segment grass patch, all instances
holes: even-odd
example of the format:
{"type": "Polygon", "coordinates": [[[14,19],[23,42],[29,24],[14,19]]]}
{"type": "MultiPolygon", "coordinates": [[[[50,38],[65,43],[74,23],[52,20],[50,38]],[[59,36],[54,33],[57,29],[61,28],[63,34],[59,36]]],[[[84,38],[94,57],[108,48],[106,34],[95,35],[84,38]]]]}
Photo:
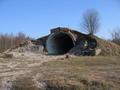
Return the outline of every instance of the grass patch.
{"type": "Polygon", "coordinates": [[[120,56],[120,46],[112,42],[105,40],[102,39],[96,36],[94,36],[92,35],[91,37],[96,39],[98,43],[98,44],[97,48],[101,49],[101,53],[99,54],[102,56],[120,56]]]}
{"type": "Polygon", "coordinates": [[[43,63],[42,65],[31,68],[31,73],[29,73],[26,75],[20,77],[13,82],[13,86],[12,90],[44,90],[44,89],[35,87],[36,82],[39,83],[44,83],[45,87],[45,90],[120,90],[120,57],[114,56],[105,57],[103,56],[97,56],[93,57],[77,57],[65,59],[60,59],[47,62],[43,63]],[[32,77],[37,78],[34,82],[32,77]]]}
{"type": "Polygon", "coordinates": [[[37,88],[33,86],[34,84],[30,77],[26,77],[28,78],[20,78],[13,82],[13,84],[11,90],[39,90],[37,88]]]}
{"type": "Polygon", "coordinates": [[[43,64],[42,69],[42,73],[44,74],[43,81],[47,83],[48,88],[51,90],[115,90],[120,89],[119,83],[120,77],[117,75],[120,75],[120,61],[119,57],[106,57],[99,56],[95,57],[77,57],[64,60],[52,61],[48,62],[43,64]],[[112,77],[113,76],[115,77],[112,77]]]}

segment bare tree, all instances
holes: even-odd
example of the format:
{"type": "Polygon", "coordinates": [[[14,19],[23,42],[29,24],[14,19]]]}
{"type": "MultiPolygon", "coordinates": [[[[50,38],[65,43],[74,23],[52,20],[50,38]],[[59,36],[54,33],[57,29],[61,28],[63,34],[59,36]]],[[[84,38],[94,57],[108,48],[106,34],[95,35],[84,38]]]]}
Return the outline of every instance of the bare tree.
{"type": "Polygon", "coordinates": [[[83,15],[83,19],[82,26],[83,30],[89,34],[94,34],[98,32],[100,24],[99,21],[99,16],[98,12],[93,9],[89,9],[91,10],[87,10],[83,15]]]}
{"type": "Polygon", "coordinates": [[[113,31],[112,36],[112,42],[116,43],[116,44],[120,45],[120,28],[117,28],[117,29],[113,31]]]}
{"type": "Polygon", "coordinates": [[[17,36],[15,36],[11,33],[12,34],[0,34],[0,53],[5,51],[6,50],[10,48],[13,48],[20,45],[21,43],[22,45],[25,41],[30,40],[31,40],[31,38],[26,36],[24,33],[20,32],[19,32],[17,36]]]}

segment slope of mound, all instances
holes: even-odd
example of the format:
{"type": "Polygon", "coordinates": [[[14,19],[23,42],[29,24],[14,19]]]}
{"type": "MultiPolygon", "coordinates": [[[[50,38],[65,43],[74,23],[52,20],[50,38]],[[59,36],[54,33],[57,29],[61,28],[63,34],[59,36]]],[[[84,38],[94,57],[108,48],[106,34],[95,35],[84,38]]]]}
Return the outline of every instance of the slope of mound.
{"type": "Polygon", "coordinates": [[[26,41],[26,42],[18,46],[18,47],[11,50],[13,52],[20,52],[20,53],[24,52],[28,52],[39,53],[43,53],[43,46],[34,44],[32,41],[26,41]]]}
{"type": "Polygon", "coordinates": [[[96,49],[101,49],[101,53],[98,55],[105,56],[109,55],[112,56],[120,56],[120,46],[112,42],[105,40],[102,39],[95,36],[90,36],[96,39],[98,44],[96,49]]]}
{"type": "Polygon", "coordinates": [[[17,57],[25,55],[29,55],[29,53],[33,53],[38,54],[36,53],[41,54],[43,54],[43,46],[41,45],[36,45],[34,42],[30,41],[25,41],[25,42],[13,48],[9,49],[4,52],[0,54],[0,57],[6,57],[4,58],[9,57],[14,57],[12,56],[17,57]]]}

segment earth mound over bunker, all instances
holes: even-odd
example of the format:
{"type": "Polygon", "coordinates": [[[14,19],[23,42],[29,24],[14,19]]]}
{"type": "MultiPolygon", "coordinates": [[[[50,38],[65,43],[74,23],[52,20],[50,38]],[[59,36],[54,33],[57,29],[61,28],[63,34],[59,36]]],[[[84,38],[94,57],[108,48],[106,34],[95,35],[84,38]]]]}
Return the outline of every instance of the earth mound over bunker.
{"type": "Polygon", "coordinates": [[[117,45],[109,41],[101,39],[93,35],[87,35],[71,29],[58,27],[59,28],[56,28],[52,29],[50,34],[44,37],[42,37],[36,40],[38,44],[42,45],[44,46],[44,50],[49,54],[64,54],[68,53],[73,54],[79,56],[92,56],[97,55],[108,56],[106,55],[115,56],[120,56],[120,46],[117,45]]]}
{"type": "Polygon", "coordinates": [[[57,28],[51,30],[51,34],[50,34],[47,36],[43,37],[39,39],[38,40],[38,41],[43,43],[44,41],[44,44],[43,44],[46,49],[49,55],[50,54],[58,54],[56,55],[62,54],[69,53],[77,55],[85,56],[86,55],[95,55],[95,49],[97,46],[97,41],[94,39],[90,37],[88,36],[90,35],[86,35],[77,31],[66,28],[59,28],[61,27],[57,28]],[[77,51],[74,49],[79,49],[79,51],[78,52],[74,52],[77,51]]]}

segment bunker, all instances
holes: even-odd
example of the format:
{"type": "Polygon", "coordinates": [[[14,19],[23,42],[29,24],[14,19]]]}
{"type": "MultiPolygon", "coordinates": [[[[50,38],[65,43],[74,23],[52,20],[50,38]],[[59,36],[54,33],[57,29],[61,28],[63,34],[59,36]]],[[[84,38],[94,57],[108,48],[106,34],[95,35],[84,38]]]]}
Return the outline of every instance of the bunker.
{"type": "Polygon", "coordinates": [[[75,46],[75,42],[73,38],[69,33],[65,32],[56,32],[58,33],[54,33],[50,35],[46,43],[46,47],[48,51],[49,54],[64,54],[68,52],[69,50],[75,46]]]}
{"type": "Polygon", "coordinates": [[[37,40],[37,44],[39,45],[43,45],[44,47],[44,51],[48,53],[48,54],[59,55],[69,53],[76,55],[82,56],[86,56],[95,55],[95,49],[97,46],[97,41],[89,35],[84,34],[77,31],[66,28],[63,28],[60,27],[52,29],[50,34],[46,36],[42,37],[38,39],[37,40]]]}

